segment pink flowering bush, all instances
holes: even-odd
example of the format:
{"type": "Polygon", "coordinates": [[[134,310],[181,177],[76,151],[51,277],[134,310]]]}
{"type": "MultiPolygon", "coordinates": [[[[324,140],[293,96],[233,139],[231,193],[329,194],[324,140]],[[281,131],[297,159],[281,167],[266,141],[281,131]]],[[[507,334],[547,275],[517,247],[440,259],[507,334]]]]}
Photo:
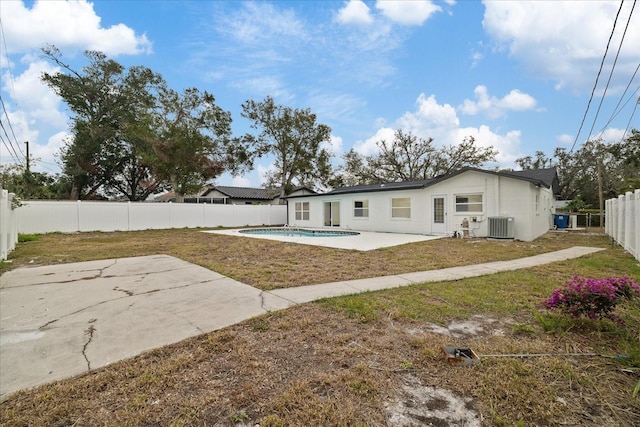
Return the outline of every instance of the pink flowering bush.
{"type": "Polygon", "coordinates": [[[631,299],[635,296],[640,296],[640,286],[628,277],[617,278],[595,279],[578,276],[574,276],[572,280],[553,292],[552,296],[542,303],[547,309],[558,309],[575,318],[586,317],[593,319],[601,319],[608,318],[616,321],[620,320],[612,314],[616,306],[622,299],[631,299]]]}

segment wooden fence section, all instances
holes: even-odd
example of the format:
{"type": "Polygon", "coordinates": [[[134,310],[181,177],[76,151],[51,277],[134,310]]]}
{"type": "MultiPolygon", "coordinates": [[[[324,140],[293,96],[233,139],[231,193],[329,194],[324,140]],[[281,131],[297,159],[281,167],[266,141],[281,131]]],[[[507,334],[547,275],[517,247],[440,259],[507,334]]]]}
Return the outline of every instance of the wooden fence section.
{"type": "Polygon", "coordinates": [[[18,224],[16,211],[12,207],[14,195],[6,190],[0,188],[0,261],[6,260],[9,253],[14,249],[18,239],[18,224]]]}
{"type": "Polygon", "coordinates": [[[151,229],[235,227],[269,225],[281,225],[287,222],[287,205],[235,205],[129,202],[58,201],[28,201],[14,211],[18,216],[18,232],[27,234],[35,233],[100,231],[127,231],[151,229]]]}
{"type": "Polygon", "coordinates": [[[605,220],[605,232],[626,250],[633,255],[636,259],[640,260],[640,189],[636,189],[635,192],[628,192],[624,195],[620,195],[617,199],[610,199],[606,201],[605,208],[606,217],[605,220]]]}

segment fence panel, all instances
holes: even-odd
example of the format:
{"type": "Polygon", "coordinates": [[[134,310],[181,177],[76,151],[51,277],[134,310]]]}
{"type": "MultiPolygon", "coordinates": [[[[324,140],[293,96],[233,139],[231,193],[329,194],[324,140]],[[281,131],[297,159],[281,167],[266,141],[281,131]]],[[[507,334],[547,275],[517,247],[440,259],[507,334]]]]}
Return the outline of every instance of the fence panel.
{"type": "Polygon", "coordinates": [[[16,210],[18,217],[18,232],[25,233],[70,232],[83,231],[121,231],[154,229],[212,227],[234,227],[285,224],[287,220],[286,205],[230,205],[127,202],[105,202],[29,201],[16,210]]]}
{"type": "Polygon", "coordinates": [[[606,201],[606,233],[622,246],[637,259],[640,260],[640,189],[636,189],[635,192],[628,192],[624,195],[620,195],[617,199],[610,199],[606,201]]]}
{"type": "Polygon", "coordinates": [[[169,228],[167,224],[171,224],[171,212],[167,203],[129,203],[129,224],[130,230],[161,229],[169,228]]]}
{"type": "Polygon", "coordinates": [[[15,196],[4,189],[0,188],[0,261],[7,259],[9,253],[14,249],[18,239],[18,228],[16,210],[12,209],[12,203],[15,196]]]}
{"type": "Polygon", "coordinates": [[[22,206],[16,209],[18,217],[18,228],[19,232],[28,234],[35,233],[44,233],[56,231],[63,232],[72,232],[79,231],[78,216],[78,202],[36,201],[23,202],[22,206]]]}

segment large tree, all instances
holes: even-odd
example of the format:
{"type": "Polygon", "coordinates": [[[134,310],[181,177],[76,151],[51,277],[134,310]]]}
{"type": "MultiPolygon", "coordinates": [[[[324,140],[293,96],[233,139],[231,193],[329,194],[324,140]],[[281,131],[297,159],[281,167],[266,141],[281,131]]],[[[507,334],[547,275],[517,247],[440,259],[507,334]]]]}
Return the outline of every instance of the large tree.
{"type": "Polygon", "coordinates": [[[552,166],[557,168],[561,187],[561,198],[567,200],[579,199],[592,207],[600,207],[604,200],[615,197],[640,186],[640,131],[632,129],[630,135],[620,141],[608,143],[604,143],[601,139],[586,141],[577,151],[570,151],[561,147],[555,149],[553,157],[549,158],[543,152],[536,152],[536,158],[525,157],[515,160],[524,169],[537,169],[552,166]]]}
{"type": "Polygon", "coordinates": [[[231,115],[216,105],[213,95],[194,88],[187,89],[181,94],[168,88],[162,76],[145,67],[135,66],[127,69],[101,52],[89,51],[84,54],[90,63],[78,72],[63,62],[59,52],[54,48],[43,49],[44,56],[60,67],[61,71],[52,74],[44,73],[42,78],[66,103],[73,114],[70,139],[60,153],[64,172],[73,184],[70,198],[78,199],[97,197],[124,197],[130,200],[144,200],[151,194],[170,187],[178,196],[197,189],[226,170],[236,171],[249,164],[249,159],[241,139],[230,138],[231,115]]]}
{"type": "MultiPolygon", "coordinates": [[[[85,56],[90,63],[78,71],[64,63],[58,50],[53,47],[43,49],[44,57],[55,63],[62,70],[52,74],[44,72],[41,79],[57,93],[65,102],[73,114],[71,125],[71,137],[63,148],[61,154],[63,172],[72,182],[71,199],[93,198],[100,194],[107,195],[111,192],[110,184],[120,174],[131,159],[131,150],[127,148],[128,133],[128,124],[141,108],[139,104],[148,101],[147,87],[160,78],[148,69],[135,68],[128,71],[120,64],[98,51],[86,51],[85,56]]],[[[135,200],[137,189],[133,189],[127,197],[135,200]]]]}
{"type": "Polygon", "coordinates": [[[251,160],[244,139],[231,137],[231,114],[216,105],[214,96],[205,91],[201,93],[197,88],[190,88],[180,93],[165,87],[159,93],[157,106],[151,116],[152,129],[148,156],[154,159],[153,170],[157,176],[167,181],[175,192],[177,201],[181,201],[184,195],[197,190],[207,181],[226,171],[237,173],[250,168],[251,160]]]}
{"type": "Polygon", "coordinates": [[[343,156],[344,164],[340,178],[333,181],[349,185],[409,181],[429,179],[441,175],[447,174],[466,166],[481,167],[486,161],[495,161],[496,150],[491,147],[481,147],[477,146],[473,137],[467,137],[459,144],[438,148],[434,146],[432,138],[425,139],[408,132],[397,130],[392,141],[381,140],[377,143],[379,151],[376,155],[363,156],[352,149],[343,156]]]}
{"type": "Polygon", "coordinates": [[[330,154],[321,144],[329,142],[331,130],[327,125],[317,123],[316,116],[308,109],[293,109],[289,107],[277,105],[270,96],[259,102],[249,100],[242,104],[243,111],[242,116],[252,121],[251,127],[259,131],[258,135],[248,137],[257,156],[262,156],[270,154],[275,157],[275,170],[269,174],[267,184],[274,187],[279,187],[282,196],[290,193],[296,185],[306,185],[310,186],[325,185],[331,177],[330,154]]]}

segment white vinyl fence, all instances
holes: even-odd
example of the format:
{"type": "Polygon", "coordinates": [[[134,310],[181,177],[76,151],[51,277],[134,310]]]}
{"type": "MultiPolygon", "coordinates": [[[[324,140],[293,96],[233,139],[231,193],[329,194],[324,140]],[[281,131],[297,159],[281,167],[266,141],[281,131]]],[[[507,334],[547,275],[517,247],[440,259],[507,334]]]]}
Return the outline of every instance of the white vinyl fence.
{"type": "Polygon", "coordinates": [[[636,259],[640,260],[640,189],[636,189],[635,192],[628,192],[624,195],[620,195],[617,199],[610,199],[606,201],[605,208],[606,215],[605,220],[605,232],[611,237],[627,251],[633,255],[636,259]]]}
{"type": "Polygon", "coordinates": [[[16,210],[12,209],[12,203],[14,195],[6,190],[0,188],[0,261],[7,259],[8,253],[14,249],[18,239],[17,214],[16,210]]]}
{"type": "Polygon", "coordinates": [[[56,201],[28,201],[16,210],[18,217],[18,232],[27,234],[34,233],[100,231],[127,231],[153,229],[186,228],[204,227],[208,228],[219,227],[235,227],[285,224],[287,220],[287,205],[233,205],[133,202],[56,201]]]}

